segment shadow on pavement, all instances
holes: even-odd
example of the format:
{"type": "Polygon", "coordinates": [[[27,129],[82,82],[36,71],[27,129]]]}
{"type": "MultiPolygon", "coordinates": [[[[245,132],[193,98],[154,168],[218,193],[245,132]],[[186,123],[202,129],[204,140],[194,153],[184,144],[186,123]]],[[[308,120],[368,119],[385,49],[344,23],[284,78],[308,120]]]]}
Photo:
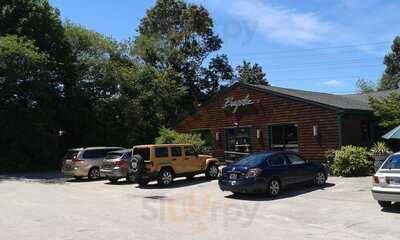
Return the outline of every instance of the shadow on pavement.
{"type": "Polygon", "coordinates": [[[181,178],[175,179],[171,186],[167,187],[161,187],[155,182],[149,182],[151,183],[145,186],[138,186],[137,184],[137,188],[148,189],[169,189],[185,187],[199,184],[212,181],[212,180],[207,179],[205,176],[201,176],[199,177],[194,177],[193,179],[189,179],[181,178]]]}
{"type": "Polygon", "coordinates": [[[298,185],[290,186],[284,189],[282,193],[278,196],[274,198],[268,196],[267,197],[265,193],[253,194],[232,194],[224,197],[227,198],[240,200],[253,201],[271,201],[288,198],[294,197],[311,192],[318,190],[323,190],[335,186],[335,184],[331,183],[326,183],[324,186],[320,187],[313,186],[311,187],[302,185],[298,185]]]}
{"type": "Polygon", "coordinates": [[[391,208],[382,208],[381,211],[387,213],[391,213],[400,214],[400,203],[396,203],[394,204],[393,204],[391,208]]]}
{"type": "Polygon", "coordinates": [[[24,173],[4,174],[0,175],[0,182],[5,181],[26,181],[31,182],[48,183],[52,183],[61,184],[65,183],[67,179],[63,176],[61,172],[53,171],[55,172],[38,172],[24,173]]]}

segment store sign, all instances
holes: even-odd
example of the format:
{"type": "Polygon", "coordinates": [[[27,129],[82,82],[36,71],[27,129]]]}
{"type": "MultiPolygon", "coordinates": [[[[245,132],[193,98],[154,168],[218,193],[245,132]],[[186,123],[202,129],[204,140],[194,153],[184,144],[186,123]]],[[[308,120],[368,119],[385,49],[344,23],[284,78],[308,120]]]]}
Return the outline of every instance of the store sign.
{"type": "Polygon", "coordinates": [[[254,101],[250,99],[249,95],[248,94],[245,98],[237,100],[233,100],[235,99],[231,97],[225,99],[225,103],[223,108],[233,108],[233,113],[236,113],[239,107],[245,107],[243,106],[253,105],[254,103],[254,101]]]}

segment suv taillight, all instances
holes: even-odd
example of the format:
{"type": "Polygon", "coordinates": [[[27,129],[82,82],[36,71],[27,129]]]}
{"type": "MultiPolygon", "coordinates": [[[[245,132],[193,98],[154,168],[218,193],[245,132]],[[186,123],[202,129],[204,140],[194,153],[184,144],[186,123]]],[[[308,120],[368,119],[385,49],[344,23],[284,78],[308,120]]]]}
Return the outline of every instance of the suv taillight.
{"type": "Polygon", "coordinates": [[[72,160],[72,163],[83,163],[84,161],[84,160],[76,158],[72,160]]]}
{"type": "Polygon", "coordinates": [[[117,160],[119,161],[115,161],[115,165],[119,166],[120,167],[124,165],[125,163],[125,161],[123,160],[117,160]]]}
{"type": "Polygon", "coordinates": [[[377,176],[373,176],[373,182],[379,184],[379,177],[377,176]]]}

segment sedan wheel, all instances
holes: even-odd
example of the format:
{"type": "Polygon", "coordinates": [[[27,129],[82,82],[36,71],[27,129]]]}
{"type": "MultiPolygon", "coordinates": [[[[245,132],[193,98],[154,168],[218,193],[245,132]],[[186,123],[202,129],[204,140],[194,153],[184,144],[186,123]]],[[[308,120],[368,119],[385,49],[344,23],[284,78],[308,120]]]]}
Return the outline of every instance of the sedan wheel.
{"type": "Polygon", "coordinates": [[[279,195],[281,188],[280,182],[276,179],[272,179],[269,183],[268,186],[267,191],[270,196],[274,197],[278,195],[279,195]]]}
{"type": "Polygon", "coordinates": [[[318,172],[315,177],[315,184],[318,186],[323,186],[326,182],[326,177],[324,172],[318,172]]]}

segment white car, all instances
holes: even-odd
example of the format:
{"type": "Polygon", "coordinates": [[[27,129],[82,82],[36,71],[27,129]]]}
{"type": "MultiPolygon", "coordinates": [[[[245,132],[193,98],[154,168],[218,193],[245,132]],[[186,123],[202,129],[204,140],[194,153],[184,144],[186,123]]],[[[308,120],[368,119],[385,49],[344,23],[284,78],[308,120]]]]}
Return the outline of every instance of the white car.
{"type": "Polygon", "coordinates": [[[372,194],[374,199],[378,201],[379,205],[382,207],[387,208],[391,207],[393,202],[400,202],[400,152],[396,152],[398,153],[393,154],[387,158],[380,168],[373,177],[373,181],[372,194]]]}

